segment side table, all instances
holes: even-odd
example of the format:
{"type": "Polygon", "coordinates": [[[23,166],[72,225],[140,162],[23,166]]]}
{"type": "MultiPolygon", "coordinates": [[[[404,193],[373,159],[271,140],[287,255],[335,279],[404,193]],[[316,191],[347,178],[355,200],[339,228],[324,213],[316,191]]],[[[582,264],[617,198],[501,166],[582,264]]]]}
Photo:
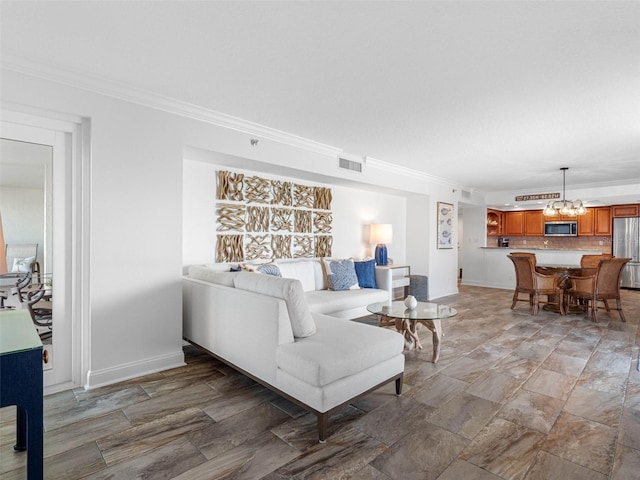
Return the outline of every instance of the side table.
{"type": "Polygon", "coordinates": [[[24,310],[6,310],[0,312],[0,407],[17,405],[16,434],[17,440],[14,449],[20,451],[27,450],[27,480],[41,480],[43,476],[43,389],[42,344],[28,312],[24,310]]]}

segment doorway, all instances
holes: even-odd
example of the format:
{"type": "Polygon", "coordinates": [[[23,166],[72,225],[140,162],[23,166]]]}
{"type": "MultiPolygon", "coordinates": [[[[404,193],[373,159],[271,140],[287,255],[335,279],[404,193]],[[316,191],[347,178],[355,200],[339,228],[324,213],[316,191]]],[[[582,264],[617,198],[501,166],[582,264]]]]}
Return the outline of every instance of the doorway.
{"type": "MultiPolygon", "coordinates": [[[[87,258],[84,250],[88,245],[82,206],[86,197],[82,190],[84,183],[81,165],[82,153],[75,144],[83,125],[11,112],[3,112],[0,136],[1,147],[0,168],[3,175],[0,195],[4,236],[6,245],[36,245],[36,261],[38,273],[32,273],[33,280],[48,287],[52,321],[51,337],[42,336],[44,348],[49,354],[48,362],[44,364],[44,380],[45,394],[80,386],[86,376],[88,355],[88,336],[84,336],[83,308],[87,301],[87,258]]],[[[13,270],[13,262],[6,269],[13,270]]]]}

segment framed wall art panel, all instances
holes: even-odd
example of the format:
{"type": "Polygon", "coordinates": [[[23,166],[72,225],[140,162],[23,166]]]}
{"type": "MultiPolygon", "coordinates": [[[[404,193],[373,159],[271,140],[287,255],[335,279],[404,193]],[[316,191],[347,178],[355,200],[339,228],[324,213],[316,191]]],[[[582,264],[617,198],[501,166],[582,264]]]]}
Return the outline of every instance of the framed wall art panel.
{"type": "Polygon", "coordinates": [[[437,249],[453,249],[453,237],[452,233],[453,227],[453,215],[454,211],[453,204],[438,202],[437,219],[437,242],[438,240],[437,249]]]}

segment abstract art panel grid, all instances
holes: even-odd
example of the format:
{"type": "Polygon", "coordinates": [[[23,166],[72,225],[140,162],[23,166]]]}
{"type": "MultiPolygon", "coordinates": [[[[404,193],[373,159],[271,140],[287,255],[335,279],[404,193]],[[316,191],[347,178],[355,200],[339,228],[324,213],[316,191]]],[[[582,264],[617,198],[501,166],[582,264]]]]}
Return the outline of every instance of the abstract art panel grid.
{"type": "Polygon", "coordinates": [[[331,209],[332,193],[330,188],[305,185],[289,181],[268,179],[258,176],[222,170],[217,172],[216,215],[216,230],[225,233],[216,235],[216,262],[237,262],[245,260],[331,256],[333,219],[331,209]]]}

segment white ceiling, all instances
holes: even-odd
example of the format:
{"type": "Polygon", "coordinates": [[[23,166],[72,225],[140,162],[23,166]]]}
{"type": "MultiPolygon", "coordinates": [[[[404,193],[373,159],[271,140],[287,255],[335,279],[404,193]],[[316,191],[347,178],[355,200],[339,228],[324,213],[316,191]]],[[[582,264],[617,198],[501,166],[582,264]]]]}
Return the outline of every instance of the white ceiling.
{"type": "Polygon", "coordinates": [[[562,184],[559,167],[568,165],[567,185],[602,183],[640,183],[640,2],[428,2],[422,1],[402,2],[217,2],[166,1],[150,2],[1,2],[2,54],[82,72],[161,94],[336,147],[354,154],[404,166],[484,191],[519,190],[529,191],[562,184]]]}

